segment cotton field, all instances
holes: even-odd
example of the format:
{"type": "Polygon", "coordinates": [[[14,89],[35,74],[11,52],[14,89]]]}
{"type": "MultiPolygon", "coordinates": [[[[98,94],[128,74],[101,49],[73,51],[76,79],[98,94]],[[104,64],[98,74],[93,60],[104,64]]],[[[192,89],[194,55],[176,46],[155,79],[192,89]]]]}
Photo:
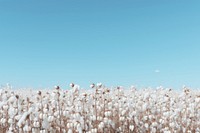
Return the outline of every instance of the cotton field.
{"type": "Polygon", "coordinates": [[[160,87],[152,89],[151,88],[143,89],[136,89],[135,87],[131,87],[128,89],[122,89],[124,87],[108,88],[101,84],[92,84],[88,90],[82,90],[79,86],[72,83],[70,85],[70,89],[63,89],[58,86],[51,90],[42,90],[36,91],[28,89],[24,91],[14,90],[5,87],[0,90],[0,133],[200,133],[200,91],[191,89],[184,87],[182,91],[167,89],[160,87]]]}

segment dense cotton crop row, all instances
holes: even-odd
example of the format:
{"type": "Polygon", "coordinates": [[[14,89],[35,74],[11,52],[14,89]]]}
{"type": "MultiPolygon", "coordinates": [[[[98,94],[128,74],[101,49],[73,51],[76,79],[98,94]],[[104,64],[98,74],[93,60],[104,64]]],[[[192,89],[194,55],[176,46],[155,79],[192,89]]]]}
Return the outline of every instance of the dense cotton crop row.
{"type": "Polygon", "coordinates": [[[21,92],[4,89],[0,90],[0,132],[19,133],[84,133],[200,133],[200,91],[184,88],[182,92],[169,89],[165,89],[161,88],[137,90],[133,87],[125,91],[122,87],[119,87],[110,89],[105,87],[101,84],[91,85],[91,90],[80,90],[78,85],[71,84],[71,89],[64,91],[57,86],[54,90],[44,91],[28,91],[28,95],[21,92]]]}

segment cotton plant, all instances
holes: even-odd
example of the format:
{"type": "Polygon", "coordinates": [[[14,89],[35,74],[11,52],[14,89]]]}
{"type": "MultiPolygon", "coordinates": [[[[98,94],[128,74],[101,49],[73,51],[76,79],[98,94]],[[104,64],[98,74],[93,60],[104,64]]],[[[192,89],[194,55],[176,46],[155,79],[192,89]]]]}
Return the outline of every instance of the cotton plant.
{"type": "Polygon", "coordinates": [[[55,133],[59,132],[64,133],[95,133],[114,132],[125,133],[140,132],[155,133],[159,132],[170,133],[175,132],[196,133],[200,133],[200,91],[184,87],[182,91],[173,90],[170,88],[159,87],[154,89],[149,87],[142,89],[138,89],[132,85],[128,90],[122,87],[109,88],[100,83],[90,85],[90,89],[81,89],[79,85],[71,83],[68,90],[62,90],[59,86],[55,86],[53,90],[40,90],[36,91],[32,90],[23,91],[23,90],[13,91],[11,86],[4,87],[0,91],[0,130],[4,132],[13,133],[17,132],[22,133],[55,133]]]}

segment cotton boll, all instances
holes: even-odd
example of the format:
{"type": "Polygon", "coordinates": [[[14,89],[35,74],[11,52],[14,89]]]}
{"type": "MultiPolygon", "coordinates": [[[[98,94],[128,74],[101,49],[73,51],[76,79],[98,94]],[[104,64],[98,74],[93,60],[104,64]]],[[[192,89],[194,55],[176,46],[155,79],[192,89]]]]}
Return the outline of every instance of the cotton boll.
{"type": "Polygon", "coordinates": [[[54,114],[55,117],[58,117],[59,115],[59,111],[56,111],[54,114]]]}
{"type": "Polygon", "coordinates": [[[105,114],[105,117],[109,117],[109,112],[107,111],[103,114],[105,114]]]}
{"type": "Polygon", "coordinates": [[[9,106],[8,105],[4,105],[3,108],[4,110],[8,110],[9,106]]]}
{"type": "Polygon", "coordinates": [[[152,128],[151,131],[151,133],[156,133],[156,128],[152,128]]]}
{"type": "Polygon", "coordinates": [[[8,133],[14,133],[14,129],[11,127],[9,127],[8,133]]]}
{"type": "Polygon", "coordinates": [[[120,117],[119,119],[120,121],[124,121],[125,119],[125,117],[120,117]]]}
{"type": "Polygon", "coordinates": [[[45,133],[45,130],[40,130],[40,133],[45,133]]]}
{"type": "Polygon", "coordinates": [[[175,127],[175,123],[174,122],[170,122],[172,123],[169,123],[169,126],[173,128],[175,127]]]}
{"type": "Polygon", "coordinates": [[[98,121],[102,121],[103,119],[103,117],[99,116],[97,118],[98,121]]]}
{"type": "Polygon", "coordinates": [[[104,123],[108,123],[108,118],[106,116],[104,119],[104,123]]]}
{"type": "Polygon", "coordinates": [[[73,122],[73,127],[76,128],[78,124],[76,121],[74,124],[73,122]]]}
{"type": "Polygon", "coordinates": [[[96,116],[94,115],[92,115],[91,118],[91,120],[95,121],[96,120],[96,116]]]}
{"type": "Polygon", "coordinates": [[[78,133],[82,133],[82,129],[80,124],[81,123],[77,124],[76,128],[78,132],[78,133]]]}
{"type": "Polygon", "coordinates": [[[145,128],[148,129],[149,127],[148,123],[145,123],[145,128]]]}
{"type": "Polygon", "coordinates": [[[94,88],[95,86],[95,84],[91,84],[90,87],[90,88],[94,88]]]}
{"type": "Polygon", "coordinates": [[[153,122],[152,125],[153,127],[157,127],[158,123],[157,125],[157,122],[153,122]]]}
{"type": "Polygon", "coordinates": [[[48,118],[45,118],[42,123],[42,127],[45,129],[48,129],[49,127],[49,123],[47,119],[48,118]]]}
{"type": "Polygon", "coordinates": [[[21,115],[17,115],[16,117],[15,115],[15,121],[16,119],[18,122],[21,117],[21,115]]]}
{"type": "Polygon", "coordinates": [[[5,124],[6,123],[6,119],[4,118],[2,118],[1,121],[1,123],[5,124]]]}
{"type": "Polygon", "coordinates": [[[167,130],[168,131],[164,131],[164,133],[171,133],[171,131],[167,130]]]}
{"type": "Polygon", "coordinates": [[[122,114],[121,112],[122,116],[124,116],[126,112],[126,110],[122,110],[122,114]]]}
{"type": "Polygon", "coordinates": [[[103,129],[105,125],[104,122],[100,122],[99,126],[97,127],[102,130],[103,129]]]}
{"type": "Polygon", "coordinates": [[[43,115],[44,114],[40,113],[39,118],[42,119],[43,119],[43,115]]]}
{"type": "Polygon", "coordinates": [[[134,116],[136,116],[137,112],[135,111],[133,111],[132,114],[134,116]]]}
{"type": "Polygon", "coordinates": [[[102,83],[97,83],[97,87],[101,88],[102,87],[102,83]]]}
{"type": "Polygon", "coordinates": [[[148,116],[144,116],[143,119],[145,121],[149,120],[148,119],[148,116]]]}
{"type": "Polygon", "coordinates": [[[15,96],[11,96],[8,101],[9,103],[13,103],[16,99],[16,97],[15,96]]]}
{"type": "Polygon", "coordinates": [[[71,123],[70,122],[70,127],[74,128],[73,127],[73,125],[75,124],[71,123]]]}
{"type": "Polygon", "coordinates": [[[69,129],[67,133],[73,133],[72,129],[69,129]]]}
{"type": "Polygon", "coordinates": [[[35,127],[40,127],[40,123],[37,121],[38,122],[34,122],[33,125],[35,127]]]}
{"type": "Polygon", "coordinates": [[[48,109],[45,108],[43,111],[44,113],[48,113],[48,109]]]}
{"type": "Polygon", "coordinates": [[[70,128],[70,123],[67,123],[67,128],[70,128]]]}
{"type": "Polygon", "coordinates": [[[49,123],[50,122],[54,121],[54,116],[49,116],[48,119],[49,123]]]}
{"type": "Polygon", "coordinates": [[[129,128],[132,132],[134,129],[134,125],[130,125],[129,128]]]}
{"type": "Polygon", "coordinates": [[[200,102],[200,97],[196,98],[195,97],[195,102],[198,103],[200,102]]]}
{"type": "Polygon", "coordinates": [[[97,133],[97,129],[95,128],[96,129],[92,129],[91,132],[93,133],[97,133]]]}
{"type": "Polygon", "coordinates": [[[23,131],[28,132],[32,131],[31,130],[31,127],[27,125],[26,124],[23,128],[23,131]]]}
{"type": "Polygon", "coordinates": [[[9,124],[13,124],[14,120],[13,122],[13,119],[9,118],[8,121],[9,124]]]}

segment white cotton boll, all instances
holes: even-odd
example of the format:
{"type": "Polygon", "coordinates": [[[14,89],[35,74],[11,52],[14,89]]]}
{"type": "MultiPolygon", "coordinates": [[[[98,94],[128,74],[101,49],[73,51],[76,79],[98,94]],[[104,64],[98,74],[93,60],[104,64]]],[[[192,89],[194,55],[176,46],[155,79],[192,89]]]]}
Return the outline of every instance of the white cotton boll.
{"type": "Polygon", "coordinates": [[[157,122],[153,122],[152,125],[153,127],[157,127],[158,123],[157,125],[157,122]]]}
{"type": "Polygon", "coordinates": [[[66,116],[70,115],[69,114],[69,111],[63,111],[63,115],[66,116]]]}
{"type": "Polygon", "coordinates": [[[97,87],[102,87],[102,83],[97,83],[97,87]]]}
{"type": "Polygon", "coordinates": [[[71,123],[70,122],[70,127],[74,128],[73,127],[73,125],[75,124],[71,123]]]}
{"type": "Polygon", "coordinates": [[[108,117],[108,112],[107,111],[104,113],[105,117],[108,117]]]}
{"type": "Polygon", "coordinates": [[[34,110],[33,106],[32,108],[31,106],[28,111],[28,114],[32,113],[34,110]]]}
{"type": "Polygon", "coordinates": [[[9,106],[8,105],[4,105],[3,108],[4,110],[8,110],[9,106]]]}
{"type": "Polygon", "coordinates": [[[147,104],[144,104],[142,107],[143,112],[144,111],[147,110],[147,104]]]}
{"type": "Polygon", "coordinates": [[[134,116],[136,116],[137,112],[135,111],[133,111],[132,114],[134,116]]]}
{"type": "Polygon", "coordinates": [[[100,122],[99,126],[97,127],[102,130],[103,129],[105,125],[104,122],[100,122]]]}
{"type": "Polygon", "coordinates": [[[168,131],[164,131],[164,133],[171,133],[171,131],[167,130],[168,131]]]}
{"type": "Polygon", "coordinates": [[[108,123],[108,118],[106,116],[104,119],[104,123],[108,123]]]}
{"type": "Polygon", "coordinates": [[[2,118],[1,121],[1,123],[5,124],[6,123],[6,119],[4,118],[2,118]]]}
{"type": "Polygon", "coordinates": [[[143,119],[145,121],[149,120],[148,119],[148,116],[144,116],[143,119]]]}
{"type": "Polygon", "coordinates": [[[40,130],[40,133],[45,133],[45,130],[40,130]]]}
{"type": "Polygon", "coordinates": [[[73,93],[74,92],[75,92],[79,90],[80,88],[80,86],[78,85],[74,85],[73,93]]]}
{"type": "Polygon", "coordinates": [[[195,102],[198,103],[200,102],[200,97],[196,98],[195,97],[195,102]]]}
{"type": "Polygon", "coordinates": [[[108,124],[112,125],[110,124],[112,124],[112,120],[110,119],[108,119],[108,124]]]}
{"type": "Polygon", "coordinates": [[[73,133],[72,129],[69,129],[67,133],[73,133]]]}
{"type": "Polygon", "coordinates": [[[73,125],[74,127],[75,128],[76,128],[78,124],[76,121],[73,125]]]}
{"type": "Polygon", "coordinates": [[[23,122],[24,124],[25,120],[29,114],[28,112],[25,112],[20,119],[17,125],[20,127],[22,124],[23,122]]]}
{"type": "Polygon", "coordinates": [[[33,125],[35,127],[40,127],[40,123],[37,121],[38,122],[34,122],[33,125]]]}
{"type": "Polygon", "coordinates": [[[98,121],[102,121],[103,119],[103,117],[99,116],[97,118],[98,121]]]}
{"type": "Polygon", "coordinates": [[[125,119],[125,117],[120,117],[119,119],[120,121],[124,121],[125,119]]]}
{"type": "Polygon", "coordinates": [[[14,131],[12,127],[9,127],[9,129],[8,133],[14,133],[14,131]]]}
{"type": "Polygon", "coordinates": [[[7,102],[0,102],[0,108],[4,106],[6,103],[7,102]]]}
{"type": "Polygon", "coordinates": [[[136,117],[135,116],[134,120],[137,125],[139,122],[138,118],[136,117]]]}
{"type": "Polygon", "coordinates": [[[166,117],[169,117],[170,115],[170,113],[169,112],[165,112],[162,114],[166,117]]]}
{"type": "Polygon", "coordinates": [[[16,119],[18,122],[21,117],[21,115],[17,115],[16,117],[15,115],[15,121],[16,119]]]}
{"type": "Polygon", "coordinates": [[[43,111],[44,113],[48,113],[48,109],[45,108],[43,111]]]}
{"type": "Polygon", "coordinates": [[[12,124],[14,122],[13,119],[9,118],[8,121],[9,124],[12,124]]]}
{"type": "Polygon", "coordinates": [[[75,117],[78,121],[80,118],[80,114],[76,113],[75,116],[75,117]]]}
{"type": "MultiPolygon", "coordinates": [[[[123,108],[121,107],[119,108],[119,112],[122,112],[123,108]]],[[[121,102],[120,104],[119,102],[119,106],[121,106],[121,102]]]]}
{"type": "Polygon", "coordinates": [[[156,128],[152,128],[151,131],[151,133],[156,133],[156,128]]]}
{"type": "Polygon", "coordinates": [[[15,96],[11,96],[8,101],[8,102],[13,103],[16,99],[16,97],[15,96]]]}
{"type": "Polygon", "coordinates": [[[54,116],[49,116],[48,118],[48,122],[50,122],[54,121],[54,116]]]}
{"type": "Polygon", "coordinates": [[[39,118],[42,119],[43,119],[43,115],[44,114],[40,113],[39,118]]]}
{"type": "Polygon", "coordinates": [[[145,123],[145,128],[148,129],[149,127],[148,123],[145,123]]]}
{"type": "Polygon", "coordinates": [[[90,88],[94,88],[95,86],[95,84],[91,84],[90,87],[90,88]]]}
{"type": "Polygon", "coordinates": [[[27,132],[31,131],[31,127],[27,125],[26,125],[23,127],[23,131],[27,132]]]}
{"type": "Polygon", "coordinates": [[[150,120],[154,118],[153,117],[152,115],[149,115],[149,118],[150,120]]]}
{"type": "Polygon", "coordinates": [[[48,129],[49,127],[49,123],[47,119],[44,119],[42,123],[42,127],[45,129],[48,129]]]}
{"type": "Polygon", "coordinates": [[[55,117],[58,117],[59,115],[59,111],[56,111],[54,114],[55,117]]]}
{"type": "Polygon", "coordinates": [[[126,110],[122,110],[122,114],[121,112],[122,116],[124,116],[126,112],[126,110]]]}
{"type": "Polygon", "coordinates": [[[48,119],[48,115],[47,114],[43,114],[43,119],[48,119]]]}
{"type": "Polygon", "coordinates": [[[67,123],[67,128],[70,128],[70,123],[67,123]]]}
{"type": "Polygon", "coordinates": [[[95,121],[96,120],[96,116],[94,115],[92,115],[91,118],[91,120],[95,121]]]}
{"type": "Polygon", "coordinates": [[[168,109],[165,107],[163,107],[162,110],[165,111],[168,109]]]}
{"type": "Polygon", "coordinates": [[[169,97],[164,97],[164,100],[165,102],[169,100],[169,97]]]}
{"type": "Polygon", "coordinates": [[[112,102],[109,102],[108,105],[108,107],[112,107],[112,102]]]}
{"type": "Polygon", "coordinates": [[[12,107],[10,107],[8,111],[8,115],[11,117],[15,117],[13,116],[17,114],[17,109],[16,109],[12,107]]]}
{"type": "Polygon", "coordinates": [[[53,99],[52,103],[55,107],[57,105],[55,100],[58,99],[58,94],[55,92],[54,91],[51,95],[54,100],[53,99]]]}
{"type": "Polygon", "coordinates": [[[169,126],[173,128],[175,127],[175,123],[174,122],[170,122],[172,123],[169,123],[169,126]]]}
{"type": "Polygon", "coordinates": [[[134,125],[130,125],[129,128],[132,132],[134,129],[134,125]]]}
{"type": "Polygon", "coordinates": [[[92,129],[91,132],[93,133],[97,133],[97,129],[95,128],[96,129],[92,129]]]}
{"type": "Polygon", "coordinates": [[[78,133],[82,133],[82,129],[80,123],[76,125],[78,126],[76,127],[78,131],[78,133]]]}

